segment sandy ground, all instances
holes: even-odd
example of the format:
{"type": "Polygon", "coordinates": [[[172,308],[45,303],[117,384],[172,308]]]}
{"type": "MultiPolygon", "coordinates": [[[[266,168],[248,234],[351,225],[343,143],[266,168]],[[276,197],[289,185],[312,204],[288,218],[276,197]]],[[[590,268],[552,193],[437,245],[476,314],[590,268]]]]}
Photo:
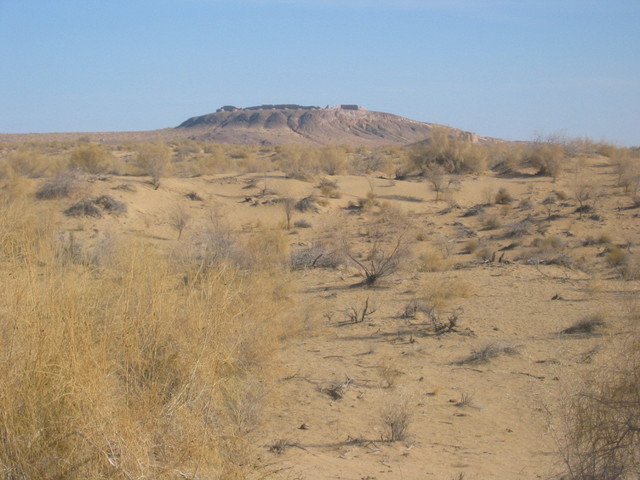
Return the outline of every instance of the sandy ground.
{"type": "MultiPolygon", "coordinates": [[[[603,244],[583,245],[586,238],[607,234],[613,244],[635,246],[640,239],[640,219],[616,184],[613,169],[600,158],[588,162],[589,176],[602,193],[594,216],[575,213],[574,175],[570,170],[557,180],[527,175],[502,178],[493,174],[462,177],[446,201],[434,202],[435,194],[424,181],[335,176],[341,198],[323,199],[316,212],[293,212],[292,221],[305,219],[311,227],[284,231],[291,251],[308,247],[315,241],[342,239],[362,254],[369,244],[370,220],[387,211],[389,228],[383,239],[392,243],[400,233],[408,252],[398,271],[369,288],[357,285],[363,279],[353,261],[335,269],[312,268],[293,271],[292,310],[299,318],[300,329],[286,339],[271,368],[276,373],[255,443],[259,453],[259,478],[308,479],[519,479],[550,478],[562,470],[552,427],[563,400],[587,370],[605,366],[607,356],[630,328],[627,314],[640,287],[639,281],[624,281],[605,263],[603,244]],[[410,302],[430,297],[443,321],[456,311],[460,315],[454,331],[437,334],[427,314],[403,315],[410,302]],[[485,231],[482,215],[463,216],[472,206],[483,203],[504,187],[515,199],[509,206],[488,205],[484,215],[495,215],[502,227],[485,231]],[[400,441],[388,442],[382,415],[392,407],[408,416],[406,434],[400,441]],[[558,333],[584,317],[601,314],[606,326],[592,335],[567,335],[558,333]],[[421,271],[421,252],[443,252],[444,271],[421,271]],[[464,253],[468,241],[474,238],[497,255],[483,261],[474,253],[464,253]],[[557,236],[559,246],[551,252],[532,253],[535,238],[557,236]],[[534,226],[521,237],[507,237],[506,228],[529,216],[534,226]],[[502,353],[486,362],[470,362],[469,356],[491,344],[502,353]],[[368,298],[373,313],[360,323],[349,322],[350,308],[361,309],[368,298]],[[378,204],[367,213],[350,207],[371,192],[378,204]],[[553,206],[550,219],[542,201],[554,192],[567,195],[553,206]],[[547,265],[538,260],[556,257],[566,254],[572,262],[547,265]]],[[[83,196],[110,195],[128,205],[127,215],[66,219],[68,228],[89,241],[114,230],[132,238],[146,238],[168,247],[193,240],[205,226],[222,222],[241,234],[262,226],[285,226],[281,197],[301,198],[318,192],[316,183],[287,179],[277,173],[260,175],[201,177],[190,179],[164,179],[157,191],[139,177],[112,177],[90,184],[83,196]],[[170,218],[179,205],[190,218],[180,240],[170,218]],[[200,199],[188,200],[188,193],[196,193],[200,199]]],[[[73,200],[63,200],[56,208],[65,209],[73,200]]]]}

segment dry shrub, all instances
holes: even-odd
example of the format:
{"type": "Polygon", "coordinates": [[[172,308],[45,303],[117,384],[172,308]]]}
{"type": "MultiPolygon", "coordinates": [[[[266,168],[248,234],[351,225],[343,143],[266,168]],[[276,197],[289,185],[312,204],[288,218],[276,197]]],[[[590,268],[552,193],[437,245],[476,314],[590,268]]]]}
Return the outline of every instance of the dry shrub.
{"type": "Polygon", "coordinates": [[[95,205],[93,201],[86,199],[78,202],[68,208],[63,213],[68,216],[75,217],[87,216],[89,217],[100,218],[102,215],[99,209],[95,205]]]}
{"type": "Polygon", "coordinates": [[[550,138],[546,140],[541,139],[531,144],[524,154],[523,159],[524,163],[536,169],[538,175],[556,178],[561,175],[564,166],[565,154],[565,146],[554,138],[550,138]]]}
{"type": "Polygon", "coordinates": [[[292,250],[290,257],[290,265],[293,270],[298,270],[312,268],[337,268],[345,264],[345,257],[343,251],[331,248],[320,243],[317,243],[309,247],[292,250]]]}
{"type": "Polygon", "coordinates": [[[303,212],[318,212],[319,210],[318,203],[318,199],[313,195],[303,198],[295,203],[295,207],[298,211],[303,212]]]}
{"type": "Polygon", "coordinates": [[[555,252],[563,250],[566,246],[566,242],[561,238],[555,235],[551,235],[540,238],[533,239],[532,246],[536,248],[536,254],[541,255],[547,255],[552,254],[555,252]]]}
{"type": "MultiPolygon", "coordinates": [[[[5,165],[10,171],[17,175],[32,178],[40,178],[48,173],[50,166],[42,154],[37,151],[32,151],[28,149],[21,149],[10,153],[3,160],[0,166],[0,170],[4,170],[5,165]]],[[[8,176],[8,172],[5,172],[2,177],[8,176]]]]}
{"type": "Polygon", "coordinates": [[[464,245],[462,251],[462,253],[467,254],[472,254],[476,252],[480,246],[481,242],[476,238],[472,238],[468,240],[467,240],[464,245]]]}
{"type": "Polygon", "coordinates": [[[448,173],[457,173],[481,172],[486,168],[488,151],[479,144],[474,144],[470,135],[445,127],[434,127],[428,140],[415,146],[410,156],[410,167],[423,173],[432,166],[439,165],[448,173]]]}
{"type": "Polygon", "coordinates": [[[423,272],[436,272],[448,270],[451,266],[451,261],[440,249],[430,248],[420,254],[418,260],[418,271],[423,272]]]}
{"type": "Polygon", "coordinates": [[[42,184],[35,194],[36,198],[41,200],[48,199],[53,199],[66,198],[77,192],[80,188],[80,176],[77,172],[71,171],[65,171],[48,180],[42,184]]]}
{"type": "Polygon", "coordinates": [[[486,344],[475,350],[473,350],[469,356],[455,363],[458,365],[473,364],[481,364],[486,363],[492,359],[505,354],[509,355],[513,355],[517,354],[517,350],[514,346],[499,344],[501,343],[492,342],[486,344]]]}
{"type": "Polygon", "coordinates": [[[320,151],[318,148],[298,145],[283,145],[276,148],[276,164],[280,170],[284,172],[287,177],[305,181],[309,181],[316,177],[323,170],[322,165],[320,151]]]}
{"type": "Polygon", "coordinates": [[[616,359],[607,361],[607,368],[601,367],[586,378],[582,386],[561,405],[556,417],[560,430],[557,435],[558,448],[565,464],[567,477],[573,480],[620,480],[640,477],[640,360],[640,342],[637,335],[624,343],[616,359]]]}
{"type": "Polygon", "coordinates": [[[604,315],[599,314],[595,314],[583,318],[579,320],[571,326],[565,329],[564,329],[559,333],[563,334],[567,334],[571,335],[578,334],[591,334],[605,325],[604,315]]]}
{"type": "Polygon", "coordinates": [[[380,413],[380,417],[383,429],[381,437],[383,441],[393,442],[405,440],[408,434],[408,430],[411,420],[411,414],[408,399],[404,398],[394,402],[386,403],[380,413]]]}
{"type": "Polygon", "coordinates": [[[328,198],[332,198],[336,199],[341,197],[338,186],[337,182],[327,178],[323,178],[316,187],[320,190],[321,195],[328,198]]]}
{"type": "Polygon", "coordinates": [[[172,155],[172,149],[163,143],[148,143],[146,144],[140,144],[136,149],[136,157],[135,164],[142,173],[151,177],[151,183],[156,190],[160,185],[160,180],[167,172],[169,168],[172,155]]]}
{"type": "Polygon", "coordinates": [[[513,200],[513,198],[506,188],[505,189],[504,187],[499,189],[495,196],[494,200],[496,204],[503,205],[510,204],[513,200]]]}
{"type": "Polygon", "coordinates": [[[346,171],[347,165],[344,152],[340,152],[338,148],[334,146],[329,146],[325,147],[322,147],[319,152],[319,166],[322,171],[329,175],[336,175],[344,173],[346,171]]]}
{"type": "Polygon", "coordinates": [[[368,286],[372,286],[381,279],[395,273],[407,256],[407,248],[402,235],[395,235],[390,242],[386,242],[384,238],[392,235],[384,235],[381,230],[376,230],[372,236],[371,242],[364,255],[358,255],[354,253],[349,245],[345,245],[345,254],[355,266],[359,268],[364,278],[362,284],[368,286]]]}
{"type": "Polygon", "coordinates": [[[463,280],[456,278],[442,278],[434,277],[423,286],[424,293],[423,297],[427,304],[437,310],[441,310],[450,304],[452,300],[459,298],[468,298],[472,293],[472,288],[470,284],[463,280]]]}
{"type": "Polygon", "coordinates": [[[513,223],[507,226],[504,233],[504,238],[518,238],[529,235],[535,230],[535,225],[528,217],[518,222],[513,223]]]}
{"type": "Polygon", "coordinates": [[[616,246],[610,246],[607,250],[606,257],[605,257],[608,264],[613,267],[619,267],[623,266],[629,262],[630,256],[628,252],[616,246]]]}
{"type": "Polygon", "coordinates": [[[114,164],[114,158],[110,151],[104,146],[97,144],[87,144],[76,147],[71,154],[69,163],[73,167],[89,173],[96,174],[107,172],[111,170],[114,164]]]}
{"type": "Polygon", "coordinates": [[[378,372],[380,376],[381,380],[381,388],[389,388],[393,387],[396,383],[397,379],[404,373],[396,367],[389,359],[383,359],[378,366],[378,372]]]}
{"type": "Polygon", "coordinates": [[[86,216],[98,218],[102,217],[102,211],[110,214],[117,215],[124,214],[127,210],[126,204],[118,201],[107,195],[103,195],[93,200],[84,199],[67,208],[64,212],[65,215],[74,217],[81,216],[86,216]]]}
{"type": "Polygon", "coordinates": [[[260,409],[265,390],[259,388],[261,366],[274,350],[282,330],[278,320],[282,303],[274,293],[278,287],[266,268],[242,271],[229,265],[200,272],[200,283],[182,283],[181,274],[163,255],[141,243],[132,242],[109,253],[111,259],[99,272],[75,263],[61,263],[55,258],[53,237],[57,227],[40,225],[35,210],[43,204],[30,205],[27,199],[0,202],[0,245],[2,268],[13,272],[12,281],[0,283],[0,310],[4,316],[0,332],[0,461],[3,477],[15,479],[156,478],[246,478],[251,452],[248,440],[261,419],[260,409]],[[9,230],[3,226],[6,221],[14,222],[9,230]]]}
{"type": "Polygon", "coordinates": [[[482,214],[480,218],[481,223],[484,230],[494,230],[502,226],[502,222],[496,214],[482,214]]]}

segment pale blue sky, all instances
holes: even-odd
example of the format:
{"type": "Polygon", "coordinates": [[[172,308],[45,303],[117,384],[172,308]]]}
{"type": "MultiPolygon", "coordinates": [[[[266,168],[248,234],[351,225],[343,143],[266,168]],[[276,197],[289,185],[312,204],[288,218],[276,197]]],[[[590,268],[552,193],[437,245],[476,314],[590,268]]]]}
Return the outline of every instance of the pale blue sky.
{"type": "Polygon", "coordinates": [[[212,112],[223,105],[249,106],[266,103],[293,103],[324,106],[349,102],[427,122],[441,123],[496,137],[527,140],[538,134],[562,133],[569,136],[587,136],[627,145],[640,145],[640,0],[234,0],[0,0],[0,132],[145,130],[175,126],[191,116],[212,112]]]}

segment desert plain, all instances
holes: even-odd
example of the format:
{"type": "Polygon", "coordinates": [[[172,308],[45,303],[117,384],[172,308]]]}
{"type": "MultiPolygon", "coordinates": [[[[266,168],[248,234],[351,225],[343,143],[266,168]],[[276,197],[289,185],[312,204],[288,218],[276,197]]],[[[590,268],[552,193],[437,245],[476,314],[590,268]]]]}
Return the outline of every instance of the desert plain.
{"type": "MultiPolygon", "coordinates": [[[[2,194],[0,229],[2,290],[1,465],[3,478],[70,478],[441,479],[447,480],[589,478],[577,468],[587,455],[576,439],[576,398],[606,383],[635,361],[640,310],[640,243],[639,152],[590,141],[480,142],[482,153],[464,157],[469,141],[444,135],[445,153],[455,144],[459,163],[431,148],[436,141],[403,146],[314,146],[226,145],[183,139],[155,142],[9,138],[0,147],[2,194]],[[550,153],[551,168],[532,153],[550,153]],[[156,158],[166,158],[160,169],[152,169],[156,158]]],[[[632,461],[624,476],[638,467],[632,461]]]]}

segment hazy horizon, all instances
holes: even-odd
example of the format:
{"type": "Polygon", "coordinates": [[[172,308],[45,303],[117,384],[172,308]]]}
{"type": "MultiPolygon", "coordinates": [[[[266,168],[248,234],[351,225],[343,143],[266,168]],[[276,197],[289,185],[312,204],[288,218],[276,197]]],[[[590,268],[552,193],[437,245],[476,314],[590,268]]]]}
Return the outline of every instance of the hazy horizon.
{"type": "Polygon", "coordinates": [[[321,1],[317,0],[172,0],[90,3],[75,0],[18,2],[0,0],[0,57],[7,73],[0,78],[0,133],[135,131],[174,127],[190,117],[210,113],[224,105],[248,106],[286,103],[308,105],[358,104],[369,110],[390,113],[425,122],[445,124],[487,136],[526,141],[537,135],[555,134],[604,140],[623,145],[640,145],[640,65],[636,58],[640,51],[640,33],[636,27],[640,3],[626,0],[613,3],[539,0],[508,1],[378,0],[321,1]]]}

